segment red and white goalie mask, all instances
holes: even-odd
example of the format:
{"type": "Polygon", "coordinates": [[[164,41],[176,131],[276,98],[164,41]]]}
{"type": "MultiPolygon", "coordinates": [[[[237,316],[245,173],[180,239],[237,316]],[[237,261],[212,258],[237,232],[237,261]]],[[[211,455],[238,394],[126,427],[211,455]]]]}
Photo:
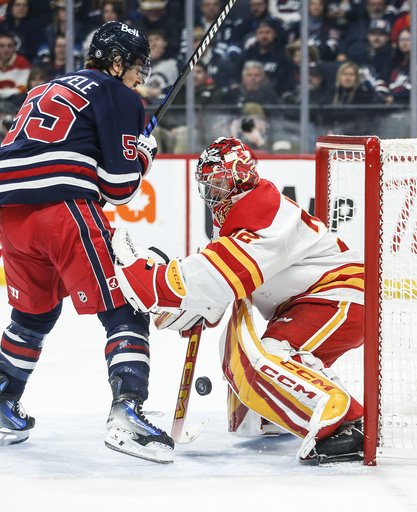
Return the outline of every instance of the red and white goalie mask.
{"type": "Polygon", "coordinates": [[[220,226],[222,225],[230,209],[236,200],[236,196],[253,189],[258,185],[260,179],[257,170],[258,161],[250,148],[240,140],[234,137],[220,137],[204,150],[199,159],[195,176],[199,189],[200,196],[205,202],[220,226]]]}

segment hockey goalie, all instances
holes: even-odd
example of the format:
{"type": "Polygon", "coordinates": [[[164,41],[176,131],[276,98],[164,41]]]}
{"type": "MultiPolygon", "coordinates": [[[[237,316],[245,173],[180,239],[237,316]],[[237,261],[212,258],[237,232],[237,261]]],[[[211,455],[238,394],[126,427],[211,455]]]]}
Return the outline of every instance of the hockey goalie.
{"type": "Polygon", "coordinates": [[[200,252],[183,259],[157,265],[142,248],[135,246],[126,229],[117,229],[113,239],[113,247],[117,258],[116,275],[124,295],[134,308],[144,311],[166,311],[158,316],[159,328],[167,327],[184,331],[203,317],[208,326],[216,324],[227,304],[233,303],[231,318],[223,338],[223,373],[229,385],[229,430],[249,429],[255,417],[274,429],[291,433],[301,439],[297,455],[298,460],[316,460],[320,462],[361,460],[363,456],[363,408],[350,394],[331,367],[342,354],[363,344],[363,263],[360,257],[327,229],[320,220],[309,215],[297,204],[279,192],[272,183],[258,176],[256,157],[249,147],[234,137],[221,137],[206,148],[199,159],[195,175],[200,195],[212,212],[214,228],[212,241],[200,252]],[[257,335],[253,322],[252,307],[256,307],[268,323],[262,337],[257,335]]]}

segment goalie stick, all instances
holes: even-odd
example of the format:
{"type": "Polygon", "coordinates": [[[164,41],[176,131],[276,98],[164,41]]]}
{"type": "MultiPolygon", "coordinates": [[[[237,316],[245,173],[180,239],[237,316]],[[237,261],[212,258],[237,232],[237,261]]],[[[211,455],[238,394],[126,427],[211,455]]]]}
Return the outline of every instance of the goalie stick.
{"type": "MultiPolygon", "coordinates": [[[[236,2],[238,0],[229,0],[223,9],[207,31],[204,38],[199,44],[193,53],[185,66],[173,84],[165,97],[145,128],[142,133],[147,137],[150,136],[173,101],[192,70],[201,57],[220,27],[230,10],[236,2]]],[[[107,201],[101,197],[99,203],[101,207],[105,206],[107,201]]]]}
{"type": "Polygon", "coordinates": [[[186,417],[195,368],[195,364],[203,328],[203,322],[201,321],[192,328],[190,334],[182,375],[171,432],[171,436],[176,443],[183,444],[188,443],[197,438],[205,426],[208,420],[198,425],[186,425],[185,421],[186,417]]]}

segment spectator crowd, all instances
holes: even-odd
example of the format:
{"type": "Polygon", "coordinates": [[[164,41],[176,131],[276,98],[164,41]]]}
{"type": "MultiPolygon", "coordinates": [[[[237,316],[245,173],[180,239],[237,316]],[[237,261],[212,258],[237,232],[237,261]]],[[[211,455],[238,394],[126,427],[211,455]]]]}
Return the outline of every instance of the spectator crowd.
{"type": "MultiPolygon", "coordinates": [[[[411,0],[309,0],[308,35],[310,105],[389,105],[408,106],[410,98],[410,52],[411,48],[410,15],[411,0]]],[[[256,112],[252,123],[235,123],[237,136],[250,136],[266,149],[265,134],[258,131],[265,126],[266,111],[272,106],[300,105],[301,21],[302,0],[239,0],[222,24],[215,38],[206,50],[195,73],[195,103],[200,106],[215,105],[234,107],[244,116],[249,112],[256,112]]],[[[28,91],[37,84],[56,78],[66,72],[66,0],[0,0],[0,117],[8,119],[18,111],[28,91]]],[[[74,0],[74,70],[82,68],[93,32],[105,22],[115,20],[123,21],[146,35],[150,41],[153,73],[147,86],[139,86],[137,91],[146,106],[159,105],[188,59],[184,0],[74,0]]],[[[225,4],[226,0],[195,0],[195,16],[193,42],[196,47],[225,4]]],[[[168,150],[183,151],[185,121],[179,115],[167,119],[163,128],[172,140],[172,134],[180,134],[176,148],[168,144],[168,150]]],[[[185,105],[185,92],[181,91],[173,105],[185,105]]]]}

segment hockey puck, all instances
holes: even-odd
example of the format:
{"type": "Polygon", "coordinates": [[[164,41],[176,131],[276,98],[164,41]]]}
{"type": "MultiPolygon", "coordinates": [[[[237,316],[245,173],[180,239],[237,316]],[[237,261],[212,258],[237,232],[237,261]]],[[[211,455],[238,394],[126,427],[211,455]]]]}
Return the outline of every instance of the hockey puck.
{"type": "Polygon", "coordinates": [[[202,396],[209,395],[212,390],[212,384],[209,378],[207,377],[198,377],[195,383],[195,387],[198,394],[202,396]]]}

